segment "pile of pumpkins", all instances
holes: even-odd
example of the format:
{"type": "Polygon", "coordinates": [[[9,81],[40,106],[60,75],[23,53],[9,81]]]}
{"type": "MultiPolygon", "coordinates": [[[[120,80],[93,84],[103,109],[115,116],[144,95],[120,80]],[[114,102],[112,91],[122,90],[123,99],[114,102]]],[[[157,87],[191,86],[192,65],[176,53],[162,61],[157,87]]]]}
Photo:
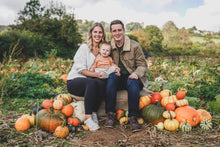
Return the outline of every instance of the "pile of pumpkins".
{"type": "Polygon", "coordinates": [[[185,97],[186,90],[182,89],[177,91],[176,95],[172,95],[170,90],[163,90],[160,92],[156,92],[151,95],[151,97],[145,96],[140,97],[139,109],[141,110],[141,113],[144,120],[146,122],[156,126],[159,130],[163,130],[165,128],[166,130],[173,131],[177,130],[179,127],[183,132],[187,132],[191,131],[192,127],[194,127],[200,124],[200,127],[205,130],[210,130],[212,127],[212,117],[209,112],[205,111],[207,110],[201,109],[195,110],[195,109],[188,105],[188,101],[185,97]]]}
{"type": "Polygon", "coordinates": [[[81,122],[82,122],[79,118],[75,117],[74,108],[72,104],[72,99],[70,95],[68,94],[59,94],[52,100],[44,100],[41,105],[34,108],[32,112],[34,113],[32,113],[23,115],[19,118],[16,120],[15,125],[16,130],[20,131],[24,131],[35,125],[39,128],[45,131],[50,132],[54,132],[54,135],[61,138],[64,137],[68,136],[69,132],[75,132],[84,130],[88,130],[88,126],[82,125],[81,122]]]}

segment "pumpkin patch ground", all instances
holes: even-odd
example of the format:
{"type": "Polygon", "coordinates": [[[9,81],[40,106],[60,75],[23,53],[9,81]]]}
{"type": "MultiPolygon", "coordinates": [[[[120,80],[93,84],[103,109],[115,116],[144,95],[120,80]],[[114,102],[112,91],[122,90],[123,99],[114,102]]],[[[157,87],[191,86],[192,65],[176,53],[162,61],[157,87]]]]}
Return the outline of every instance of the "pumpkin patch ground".
{"type": "Polygon", "coordinates": [[[146,123],[142,124],[142,131],[134,133],[131,132],[130,125],[121,125],[117,121],[115,128],[112,129],[104,127],[105,117],[100,117],[100,123],[101,129],[95,132],[86,131],[82,131],[75,133],[71,133],[65,138],[59,138],[55,137],[53,133],[46,132],[36,128],[36,126],[32,127],[25,131],[17,131],[14,126],[15,121],[24,114],[11,111],[8,111],[7,115],[1,114],[0,121],[0,146],[17,146],[15,145],[24,146],[31,146],[35,145],[40,146],[214,146],[220,146],[220,132],[219,123],[220,115],[214,115],[212,120],[213,126],[212,130],[206,131],[201,130],[199,126],[193,127],[191,132],[187,133],[180,130],[172,132],[165,130],[159,131],[156,127],[146,123]]]}

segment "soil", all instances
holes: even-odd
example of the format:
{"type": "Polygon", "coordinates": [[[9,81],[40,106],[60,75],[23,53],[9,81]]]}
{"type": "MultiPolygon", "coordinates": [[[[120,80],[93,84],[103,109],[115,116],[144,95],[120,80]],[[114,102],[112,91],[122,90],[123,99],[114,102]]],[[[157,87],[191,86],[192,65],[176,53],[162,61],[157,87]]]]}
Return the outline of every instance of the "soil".
{"type": "Polygon", "coordinates": [[[164,130],[162,131],[157,130],[155,126],[145,123],[142,126],[142,131],[134,133],[131,132],[130,124],[125,125],[121,125],[117,122],[115,128],[105,128],[104,125],[105,119],[103,116],[100,120],[101,129],[97,131],[93,132],[87,131],[82,131],[71,133],[65,138],[57,138],[51,133],[46,132],[33,127],[23,132],[21,131],[16,131],[14,127],[14,123],[17,118],[21,116],[21,114],[16,114],[16,112],[9,112],[9,115],[2,115],[0,119],[0,146],[31,146],[35,145],[40,146],[99,146],[121,146],[119,147],[128,146],[136,146],[140,147],[145,146],[165,146],[186,147],[190,147],[211,146],[215,147],[220,146],[220,137],[219,116],[213,117],[213,129],[206,131],[201,130],[199,126],[193,128],[191,132],[188,133],[182,132],[180,130],[172,132],[164,130]]]}

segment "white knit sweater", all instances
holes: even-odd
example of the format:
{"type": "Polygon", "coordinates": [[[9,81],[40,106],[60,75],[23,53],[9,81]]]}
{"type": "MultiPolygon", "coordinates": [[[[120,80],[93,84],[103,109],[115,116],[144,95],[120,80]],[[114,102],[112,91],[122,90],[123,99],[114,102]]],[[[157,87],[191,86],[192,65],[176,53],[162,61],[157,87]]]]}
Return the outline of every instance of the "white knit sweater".
{"type": "Polygon", "coordinates": [[[95,57],[90,51],[90,50],[86,44],[82,44],[77,51],[75,55],[73,61],[74,59],[74,63],[71,69],[71,70],[68,75],[67,80],[69,80],[79,77],[87,77],[81,74],[82,70],[86,69],[89,70],[93,63],[95,59],[95,57]]]}

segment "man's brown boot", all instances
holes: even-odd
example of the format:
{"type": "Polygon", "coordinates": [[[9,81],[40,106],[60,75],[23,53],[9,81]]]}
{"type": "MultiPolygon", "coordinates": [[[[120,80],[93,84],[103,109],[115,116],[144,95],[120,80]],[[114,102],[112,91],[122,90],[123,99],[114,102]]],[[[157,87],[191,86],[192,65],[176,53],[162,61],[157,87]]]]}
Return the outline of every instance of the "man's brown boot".
{"type": "Polygon", "coordinates": [[[113,128],[115,121],[115,114],[113,112],[109,112],[107,115],[107,119],[105,123],[105,127],[112,128],[113,128]]]}
{"type": "Polygon", "coordinates": [[[137,117],[135,116],[131,116],[130,119],[129,119],[132,130],[133,134],[135,132],[141,131],[141,128],[139,124],[138,125],[137,117]]]}

